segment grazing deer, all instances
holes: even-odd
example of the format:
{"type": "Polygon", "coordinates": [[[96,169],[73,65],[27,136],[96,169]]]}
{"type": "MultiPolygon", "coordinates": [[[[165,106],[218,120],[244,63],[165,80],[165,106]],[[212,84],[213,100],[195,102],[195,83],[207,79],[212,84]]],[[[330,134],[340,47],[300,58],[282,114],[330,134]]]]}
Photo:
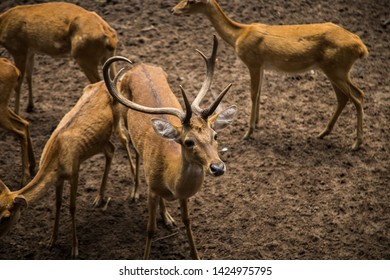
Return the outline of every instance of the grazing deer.
{"type": "Polygon", "coordinates": [[[216,0],[181,0],[172,10],[174,15],[200,13],[206,15],[218,33],[227,43],[233,47],[236,53],[249,69],[251,81],[251,100],[252,104],[249,128],[243,139],[249,138],[253,132],[259,120],[259,102],[264,69],[272,69],[287,72],[299,72],[314,68],[320,68],[329,79],[335,91],[338,103],[336,110],[326,127],[317,137],[322,138],[329,134],[348,100],[352,101],[357,111],[357,137],[352,147],[353,151],[358,149],[363,142],[363,101],[364,93],[350,80],[349,73],[352,66],[357,59],[367,56],[369,51],[358,36],[336,25],[331,23],[296,25],[269,25],[257,23],[249,24],[238,23],[227,17],[218,4],[216,0]]]}
{"type": "Polygon", "coordinates": [[[102,81],[85,87],[83,94],[72,110],[65,115],[45,145],[42,155],[39,169],[36,175],[26,186],[12,193],[4,184],[0,184],[0,233],[5,234],[19,218],[21,209],[27,205],[33,203],[41,198],[50,186],[54,185],[56,189],[56,210],[54,228],[50,244],[51,248],[57,239],[64,181],[69,180],[71,185],[70,198],[70,209],[73,235],[72,244],[72,258],[78,257],[78,245],[75,216],[76,212],[76,199],[80,164],[87,159],[99,153],[104,153],[106,161],[104,173],[99,192],[93,204],[98,207],[104,203],[104,195],[107,179],[115,148],[110,139],[113,133],[117,132],[127,151],[130,163],[131,172],[134,173],[128,145],[128,139],[120,122],[124,108],[109,95],[102,81]]]}
{"type": "MultiPolygon", "coordinates": [[[[138,177],[139,160],[142,158],[146,180],[148,187],[148,208],[147,239],[144,254],[144,259],[149,259],[152,239],[156,230],[156,212],[159,204],[161,217],[167,225],[171,225],[174,221],[166,209],[164,200],[179,200],[182,219],[185,225],[193,259],[199,259],[191,227],[188,206],[188,199],[199,191],[202,186],[206,171],[214,176],[224,175],[225,165],[219,157],[218,153],[217,132],[230,124],[233,120],[236,113],[236,107],[232,106],[217,114],[213,114],[223,97],[229,89],[230,85],[222,91],[216,100],[207,109],[202,109],[198,106],[209,89],[212,80],[217,48],[216,36],[214,39],[214,44],[212,56],[208,59],[200,52],[207,64],[207,78],[191,106],[188,101],[183,89],[181,89],[186,108],[184,113],[177,99],[169,87],[166,74],[161,68],[145,64],[138,64],[126,73],[120,83],[119,91],[130,97],[131,101],[119,94],[116,83],[111,80],[108,71],[110,65],[116,61],[130,61],[122,57],[114,57],[109,59],[103,67],[103,76],[109,91],[120,103],[134,110],[128,110],[127,120],[128,130],[133,144],[137,152],[136,177],[138,177]],[[150,114],[157,114],[158,118],[153,118],[150,114]]],[[[121,70],[117,76],[121,74],[121,70]]]]}
{"type": "Polygon", "coordinates": [[[20,71],[8,60],[4,58],[0,58],[0,126],[9,131],[12,132],[18,136],[21,142],[22,166],[22,172],[23,172],[21,181],[22,187],[26,184],[31,174],[34,173],[35,167],[35,159],[33,150],[31,136],[30,138],[29,122],[25,120],[11,110],[8,106],[11,93],[14,92],[15,88],[20,77],[20,71]]]}
{"type": "MultiPolygon", "coordinates": [[[[0,15],[0,45],[3,45],[11,54],[22,75],[16,91],[15,106],[15,112],[19,113],[20,95],[21,87],[25,73],[29,90],[29,97],[27,111],[32,111],[34,107],[33,101],[32,84],[32,75],[34,58],[34,54],[38,53],[45,54],[52,56],[61,56],[69,54],[74,58],[87,77],[90,83],[94,83],[101,80],[98,70],[98,65],[104,63],[106,59],[114,55],[118,43],[117,34],[103,19],[94,12],[88,11],[74,4],[61,2],[49,3],[19,6],[10,9],[0,15]]],[[[111,70],[115,73],[115,68],[111,70]]]]}

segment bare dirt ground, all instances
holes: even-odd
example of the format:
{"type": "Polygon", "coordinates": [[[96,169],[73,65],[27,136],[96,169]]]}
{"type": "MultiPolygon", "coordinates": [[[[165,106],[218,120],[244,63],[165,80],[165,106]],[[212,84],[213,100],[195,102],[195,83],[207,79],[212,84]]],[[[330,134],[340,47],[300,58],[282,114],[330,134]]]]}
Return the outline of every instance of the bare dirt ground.
{"type": "MultiPolygon", "coordinates": [[[[390,76],[390,2],[386,0],[328,0],[312,1],[302,0],[268,1],[261,0],[235,1],[219,0],[222,8],[237,21],[246,23],[257,22],[272,24],[294,24],[332,21],[359,35],[368,47],[371,55],[355,64],[352,73],[353,79],[365,93],[364,146],[355,153],[350,148],[355,138],[356,110],[350,102],[338,121],[332,134],[322,141],[315,137],[324,128],[336,105],[336,99],[329,82],[322,73],[315,71],[293,75],[266,71],[261,99],[260,124],[250,141],[240,140],[247,126],[250,110],[249,75],[245,66],[235,55],[232,48],[220,39],[219,57],[212,89],[217,92],[231,82],[235,84],[222,104],[237,104],[239,110],[238,117],[234,124],[220,134],[221,148],[228,148],[220,154],[227,164],[226,175],[216,178],[207,176],[202,190],[190,200],[191,214],[198,249],[203,259],[390,259],[390,76]]],[[[176,94],[180,84],[194,97],[205,76],[205,66],[195,49],[210,53],[214,30],[208,20],[200,16],[174,17],[169,11],[178,1],[99,1],[87,0],[83,1],[70,1],[97,12],[118,31],[120,42],[118,53],[136,62],[142,61],[162,66],[168,74],[171,87],[176,94]]],[[[117,149],[109,179],[107,195],[112,198],[107,210],[95,209],[91,205],[99,187],[104,165],[103,156],[97,156],[85,162],[81,167],[77,217],[80,259],[142,259],[146,230],[147,213],[146,204],[146,187],[143,182],[140,201],[130,204],[126,199],[131,181],[126,154],[117,140],[117,149]]],[[[27,113],[23,110],[27,105],[27,87],[24,86],[21,115],[30,121],[34,148],[38,159],[49,136],[62,117],[76,102],[88,81],[72,60],[67,58],[55,59],[39,55],[36,59],[34,78],[36,112],[27,113]]],[[[0,240],[0,259],[68,259],[71,251],[71,225],[68,210],[69,188],[65,188],[59,239],[55,248],[51,252],[48,248],[54,217],[54,186],[40,202],[25,210],[20,221],[7,236],[0,240]]],[[[160,219],[151,254],[152,259],[188,259],[190,255],[184,227],[180,220],[178,203],[167,204],[178,225],[173,229],[166,229],[160,219]]],[[[0,177],[13,191],[19,188],[21,169],[19,144],[13,136],[1,129],[0,134],[0,177]]],[[[0,2],[0,12],[19,4],[28,4],[47,1],[5,1],[0,2]]],[[[10,57],[4,49],[0,49],[2,56],[10,57]]]]}

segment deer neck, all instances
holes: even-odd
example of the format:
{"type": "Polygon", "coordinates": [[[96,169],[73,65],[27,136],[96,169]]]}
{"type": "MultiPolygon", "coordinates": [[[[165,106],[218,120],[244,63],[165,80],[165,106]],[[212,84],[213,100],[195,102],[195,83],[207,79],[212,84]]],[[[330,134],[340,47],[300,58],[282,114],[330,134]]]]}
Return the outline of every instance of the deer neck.
{"type": "Polygon", "coordinates": [[[45,170],[45,168],[41,168],[36,175],[26,186],[21,189],[17,191],[18,195],[22,195],[26,199],[29,204],[37,201],[46,193],[50,186],[56,183],[57,175],[55,171],[49,170],[45,170]]]}
{"type": "Polygon", "coordinates": [[[199,191],[202,186],[204,178],[204,167],[200,164],[191,162],[186,159],[183,155],[178,161],[179,169],[171,170],[172,174],[176,175],[173,183],[174,189],[174,194],[177,198],[181,199],[185,199],[191,197],[199,191]]]}
{"type": "Polygon", "coordinates": [[[229,44],[234,47],[236,42],[242,31],[245,25],[234,21],[227,16],[223,11],[219,5],[215,0],[211,0],[206,10],[205,14],[208,18],[216,30],[219,35],[229,44]]]}

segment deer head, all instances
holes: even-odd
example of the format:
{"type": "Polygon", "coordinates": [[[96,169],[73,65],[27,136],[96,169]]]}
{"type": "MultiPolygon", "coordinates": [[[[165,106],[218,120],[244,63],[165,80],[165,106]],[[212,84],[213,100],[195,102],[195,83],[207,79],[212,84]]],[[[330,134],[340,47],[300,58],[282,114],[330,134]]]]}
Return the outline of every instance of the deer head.
{"type": "Polygon", "coordinates": [[[200,104],[210,87],[214,71],[218,41],[214,35],[214,42],[212,55],[208,58],[201,52],[197,50],[205,61],[207,68],[207,77],[194,101],[190,104],[183,88],[180,87],[185,105],[185,112],[177,108],[152,108],[137,104],[126,98],[118,92],[116,84],[124,69],[120,70],[113,80],[110,78],[108,70],[111,64],[117,61],[123,61],[131,64],[131,61],[123,57],[118,56],[110,58],[103,67],[103,74],[106,85],[110,93],[123,105],[134,110],[151,114],[167,114],[175,116],[181,120],[181,126],[176,126],[164,119],[156,118],[152,120],[152,125],[155,132],[162,137],[170,140],[175,141],[181,145],[184,156],[187,160],[207,168],[208,172],[215,176],[221,176],[225,171],[225,165],[218,156],[217,131],[227,127],[234,119],[236,112],[236,107],[232,106],[218,113],[214,113],[219,104],[232,85],[230,84],[225,88],[211,105],[204,109],[200,108],[200,104]]]}
{"type": "Polygon", "coordinates": [[[204,12],[207,6],[210,2],[210,0],[182,0],[173,8],[172,9],[172,13],[176,15],[185,14],[191,14],[204,12]]]}
{"type": "Polygon", "coordinates": [[[21,195],[16,192],[11,192],[7,186],[0,180],[0,237],[6,234],[14,224],[18,221],[20,217],[20,213],[23,208],[27,207],[27,202],[25,198],[21,195]]]}

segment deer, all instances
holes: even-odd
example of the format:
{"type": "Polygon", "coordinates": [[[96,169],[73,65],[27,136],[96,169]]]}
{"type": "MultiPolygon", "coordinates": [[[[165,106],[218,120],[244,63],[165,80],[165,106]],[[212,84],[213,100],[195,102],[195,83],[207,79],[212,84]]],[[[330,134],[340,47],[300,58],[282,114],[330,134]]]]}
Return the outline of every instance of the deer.
{"type": "Polygon", "coordinates": [[[4,46],[12,56],[16,65],[22,73],[16,91],[15,112],[19,113],[21,87],[25,75],[27,81],[29,94],[27,112],[32,112],[34,109],[32,83],[32,76],[35,54],[45,54],[54,57],[69,55],[73,57],[91,84],[101,80],[98,70],[98,66],[104,63],[106,59],[114,55],[118,44],[118,38],[115,30],[95,12],[88,11],[74,4],[62,2],[16,6],[0,14],[0,45],[4,46]]]}
{"type": "Polygon", "coordinates": [[[5,58],[0,58],[0,126],[16,135],[20,140],[21,144],[22,170],[21,183],[23,187],[34,172],[36,165],[32,142],[31,136],[30,135],[29,122],[18,115],[8,107],[11,94],[13,93],[20,77],[20,72],[12,63],[12,62],[5,58]]]}
{"type": "Polygon", "coordinates": [[[56,199],[55,206],[55,218],[52,237],[49,244],[52,249],[58,237],[60,214],[64,184],[65,180],[70,182],[70,212],[72,224],[72,245],[71,258],[77,258],[79,254],[76,227],[76,198],[78,186],[79,172],[81,163],[97,154],[103,153],[105,157],[105,166],[101,186],[92,206],[97,207],[106,205],[105,192],[108,176],[114,153],[115,147],[111,140],[112,135],[117,135],[126,149],[132,175],[134,170],[129,148],[129,140],[121,121],[125,108],[117,102],[109,95],[103,81],[86,86],[82,95],[76,104],[62,119],[51,135],[43,150],[38,171],[34,177],[27,185],[20,189],[12,192],[2,181],[0,185],[0,236],[6,234],[19,219],[23,209],[39,200],[47,191],[49,187],[54,186],[56,199]]]}
{"type": "MultiPolygon", "coordinates": [[[[116,77],[112,80],[109,73],[109,67],[115,62],[120,61],[131,64],[127,58],[119,56],[112,57],[103,65],[103,77],[109,92],[118,102],[129,108],[127,115],[127,126],[131,141],[136,151],[136,177],[139,176],[139,166],[142,159],[146,184],[148,185],[148,214],[146,242],[143,259],[149,259],[151,251],[151,243],[157,228],[156,221],[156,214],[158,207],[164,223],[168,226],[174,225],[174,220],[166,209],[165,201],[172,201],[179,200],[181,217],[186,229],[187,237],[190,247],[190,254],[193,259],[200,259],[195,243],[189,212],[189,198],[195,195],[202,187],[207,172],[213,176],[222,176],[226,170],[226,166],[219,156],[218,151],[217,132],[231,124],[236,114],[236,106],[231,106],[220,112],[214,113],[219,104],[232,85],[227,86],[207,108],[201,108],[200,103],[210,88],[215,64],[217,48],[217,40],[215,36],[212,54],[208,59],[202,52],[198,51],[205,61],[207,68],[207,77],[191,105],[182,86],[180,88],[185,106],[185,112],[169,86],[166,72],[160,67],[143,63],[137,64],[121,76],[119,86],[115,83],[116,77]]],[[[116,76],[122,75],[123,67],[116,76]]]]}
{"type": "Polygon", "coordinates": [[[172,14],[177,15],[202,14],[207,17],[217,32],[229,45],[233,47],[236,54],[248,68],[250,76],[251,110],[249,125],[243,139],[250,139],[259,121],[259,103],[264,70],[269,69],[288,73],[303,72],[312,69],[319,69],[327,76],[336,94],[337,100],[337,107],[326,127],[317,137],[321,139],[330,134],[339,116],[349,100],[354,104],[357,113],[356,138],[352,146],[352,150],[358,150],[363,143],[363,104],[364,92],[353,83],[350,78],[350,70],[357,59],[367,57],[368,49],[358,36],[333,23],[327,23],[292,25],[269,25],[261,23],[243,24],[235,21],[228,17],[219,5],[216,0],[182,0],[172,8],[172,14]]]}

